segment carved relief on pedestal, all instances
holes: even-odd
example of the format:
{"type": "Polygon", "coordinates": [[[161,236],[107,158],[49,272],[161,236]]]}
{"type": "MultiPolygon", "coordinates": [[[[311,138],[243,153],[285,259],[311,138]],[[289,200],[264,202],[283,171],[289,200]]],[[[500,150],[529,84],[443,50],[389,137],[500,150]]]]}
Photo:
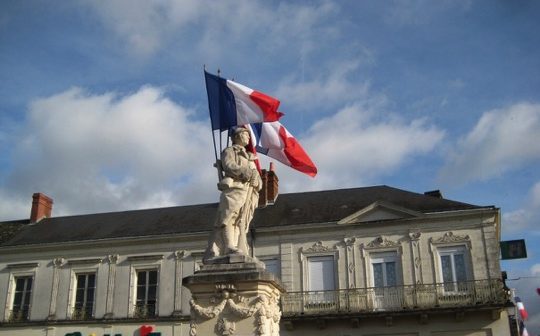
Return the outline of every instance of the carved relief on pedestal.
{"type": "Polygon", "coordinates": [[[210,300],[211,304],[206,308],[196,303],[196,299],[190,299],[191,313],[190,336],[196,336],[198,325],[208,320],[216,318],[215,331],[220,335],[234,335],[236,330],[236,322],[240,321],[249,317],[255,317],[255,335],[262,336],[279,336],[279,323],[281,314],[278,303],[278,296],[269,298],[265,295],[259,295],[251,300],[247,298],[237,295],[233,285],[216,285],[217,292],[210,300]]]}

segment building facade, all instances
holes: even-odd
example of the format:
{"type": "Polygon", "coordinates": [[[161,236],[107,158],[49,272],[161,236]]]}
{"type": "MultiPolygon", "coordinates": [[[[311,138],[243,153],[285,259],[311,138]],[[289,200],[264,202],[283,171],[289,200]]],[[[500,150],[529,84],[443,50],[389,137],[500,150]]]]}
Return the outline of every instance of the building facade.
{"type": "MultiPolygon", "coordinates": [[[[444,199],[437,191],[420,194],[384,186],[279,195],[276,201],[257,210],[249,234],[252,254],[265,263],[268,271],[277,274],[287,292],[281,296],[281,335],[374,335],[460,336],[509,335],[508,293],[502,281],[499,260],[500,210],[492,206],[478,206],[444,199]]],[[[52,201],[42,194],[35,194],[31,219],[0,223],[0,335],[20,336],[109,335],[190,335],[190,293],[182,284],[182,279],[199,269],[218,204],[210,204],[64,217],[51,217],[52,201]]]]}

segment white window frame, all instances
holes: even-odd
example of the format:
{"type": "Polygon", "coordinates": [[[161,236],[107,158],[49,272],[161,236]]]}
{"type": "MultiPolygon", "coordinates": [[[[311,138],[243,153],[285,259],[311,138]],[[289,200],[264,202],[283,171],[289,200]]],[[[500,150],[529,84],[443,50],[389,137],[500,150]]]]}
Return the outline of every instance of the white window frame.
{"type": "Polygon", "coordinates": [[[396,267],[396,278],[397,282],[396,286],[402,286],[404,281],[403,270],[404,261],[403,260],[403,252],[401,242],[389,240],[384,236],[380,236],[373,240],[367,244],[360,244],[361,255],[364,260],[364,265],[365,275],[364,282],[368,288],[370,287],[374,287],[374,277],[372,263],[373,265],[372,259],[376,259],[378,257],[386,254],[391,255],[391,254],[395,255],[396,267]]]}
{"type": "Polygon", "coordinates": [[[94,301],[92,309],[92,314],[90,318],[95,318],[97,303],[96,305],[98,286],[98,281],[99,267],[78,267],[76,268],[72,268],[70,274],[70,283],[68,299],[68,304],[67,315],[68,319],[72,319],[74,311],[75,306],[77,283],[77,276],[84,274],[94,274],[95,278],[94,301]]]}
{"type": "Polygon", "coordinates": [[[338,263],[339,251],[335,247],[331,248],[325,247],[320,241],[311,247],[306,249],[300,248],[300,258],[302,265],[302,291],[308,291],[310,287],[309,280],[309,258],[314,257],[332,257],[334,261],[334,290],[338,290],[340,288],[339,279],[339,272],[338,263]]]}
{"type": "MultiPolygon", "coordinates": [[[[369,260],[370,282],[370,287],[375,287],[375,277],[373,265],[379,263],[395,262],[396,282],[395,286],[401,286],[403,283],[403,277],[402,273],[401,259],[397,250],[392,250],[390,251],[379,252],[377,251],[371,251],[369,254],[369,260]]],[[[383,267],[383,282],[386,284],[382,287],[387,287],[388,285],[386,279],[386,269],[387,268],[383,267]]]]}
{"type": "Polygon", "coordinates": [[[14,297],[16,286],[16,278],[23,277],[32,277],[32,287],[30,299],[29,304],[29,310],[27,318],[28,322],[32,319],[32,315],[33,299],[35,294],[36,282],[36,268],[40,265],[37,263],[28,263],[26,264],[15,264],[7,265],[7,267],[10,271],[9,277],[8,288],[5,306],[4,315],[4,321],[9,321],[12,312],[14,301],[14,297]]]}
{"type": "Polygon", "coordinates": [[[456,276],[453,256],[459,254],[463,255],[465,271],[465,283],[471,280],[470,253],[470,252],[466,245],[460,244],[461,245],[447,246],[437,246],[437,269],[438,283],[444,283],[443,269],[441,257],[449,255],[451,256],[452,273],[453,281],[448,283],[454,283],[454,290],[448,290],[445,286],[444,289],[445,292],[459,292],[456,286],[457,282],[456,276]]]}
{"type": "Polygon", "coordinates": [[[127,261],[131,262],[130,271],[130,286],[128,302],[128,317],[133,318],[135,317],[135,309],[137,298],[137,272],[142,271],[157,270],[156,298],[155,317],[159,317],[160,293],[160,287],[161,266],[163,255],[144,255],[142,256],[135,256],[127,257],[127,261]]]}

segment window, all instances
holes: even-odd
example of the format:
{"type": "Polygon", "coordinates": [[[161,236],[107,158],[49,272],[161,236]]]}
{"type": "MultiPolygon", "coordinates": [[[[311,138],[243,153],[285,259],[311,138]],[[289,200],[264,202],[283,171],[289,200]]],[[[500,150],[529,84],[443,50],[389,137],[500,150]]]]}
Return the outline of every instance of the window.
{"type": "Polygon", "coordinates": [[[137,270],[136,275],[136,299],[135,304],[134,317],[151,317],[156,316],[157,292],[157,286],[158,274],[157,270],[154,269],[150,270],[137,270]]]}
{"type": "Polygon", "coordinates": [[[444,291],[462,291],[466,289],[467,271],[465,252],[466,251],[464,247],[448,247],[439,249],[440,263],[440,269],[442,281],[444,282],[444,291]]]}
{"type": "Polygon", "coordinates": [[[96,273],[85,273],[83,274],[76,274],[76,290],[75,297],[74,308],[72,316],[73,319],[80,319],[82,320],[92,318],[93,314],[95,295],[96,273]]]}
{"type": "Polygon", "coordinates": [[[308,257],[308,291],[326,291],[335,289],[335,281],[334,260],[333,256],[318,256],[314,257],[308,257]]]}
{"type": "Polygon", "coordinates": [[[16,321],[27,320],[29,316],[30,304],[32,289],[33,278],[30,276],[20,276],[14,278],[15,282],[15,288],[14,292],[12,310],[10,319],[16,321]]]}
{"type": "Polygon", "coordinates": [[[281,277],[280,267],[280,263],[278,259],[276,258],[272,258],[270,259],[260,259],[265,265],[267,271],[274,274],[277,278],[281,277]]]}
{"type": "Polygon", "coordinates": [[[397,274],[397,257],[396,253],[373,253],[371,257],[373,277],[373,287],[383,287],[396,286],[398,285],[397,274]]]}
{"type": "Polygon", "coordinates": [[[402,287],[397,287],[401,283],[400,270],[400,266],[398,262],[398,254],[394,251],[384,252],[370,253],[372,277],[373,293],[373,301],[374,309],[381,310],[392,309],[400,306],[402,302],[402,287]]]}

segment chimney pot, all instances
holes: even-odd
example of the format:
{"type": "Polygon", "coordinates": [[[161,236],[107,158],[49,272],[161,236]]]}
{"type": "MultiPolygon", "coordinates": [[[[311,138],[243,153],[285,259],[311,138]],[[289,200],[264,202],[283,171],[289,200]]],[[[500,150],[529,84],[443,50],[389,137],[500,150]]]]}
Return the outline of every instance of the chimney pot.
{"type": "Polygon", "coordinates": [[[432,191],[428,191],[424,192],[424,195],[433,197],[442,199],[443,197],[443,196],[440,190],[430,190],[432,191]]]}
{"type": "Polygon", "coordinates": [[[268,204],[274,204],[278,196],[278,184],[279,180],[275,172],[274,166],[272,161],[270,164],[270,171],[268,171],[267,176],[267,200],[268,204]]]}
{"type": "Polygon", "coordinates": [[[51,218],[53,201],[54,200],[42,193],[34,193],[32,197],[33,199],[31,211],[30,222],[34,223],[38,222],[44,218],[51,218]]]}

